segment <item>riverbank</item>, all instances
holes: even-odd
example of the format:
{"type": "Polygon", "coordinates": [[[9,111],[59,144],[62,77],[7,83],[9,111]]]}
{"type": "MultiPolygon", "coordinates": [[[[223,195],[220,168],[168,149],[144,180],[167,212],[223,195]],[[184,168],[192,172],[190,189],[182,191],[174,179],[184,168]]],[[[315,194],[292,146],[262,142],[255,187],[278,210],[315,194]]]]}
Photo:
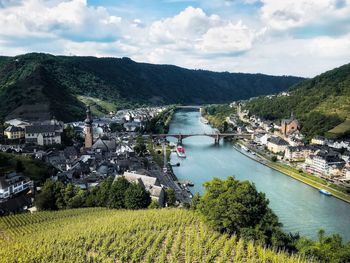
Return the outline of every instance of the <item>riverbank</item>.
{"type": "MultiPolygon", "coordinates": [[[[350,203],[350,195],[346,194],[320,182],[318,182],[312,179],[306,177],[301,174],[293,169],[293,168],[281,163],[273,162],[269,160],[265,157],[254,151],[250,148],[249,149],[259,158],[255,158],[245,153],[236,147],[235,148],[235,149],[249,158],[262,164],[283,174],[291,177],[312,187],[318,189],[324,189],[332,193],[333,196],[345,202],[350,203]]],[[[248,147],[244,142],[240,141],[240,143],[244,144],[247,148],[248,147]]],[[[312,176],[314,175],[309,175],[312,176]]]]}

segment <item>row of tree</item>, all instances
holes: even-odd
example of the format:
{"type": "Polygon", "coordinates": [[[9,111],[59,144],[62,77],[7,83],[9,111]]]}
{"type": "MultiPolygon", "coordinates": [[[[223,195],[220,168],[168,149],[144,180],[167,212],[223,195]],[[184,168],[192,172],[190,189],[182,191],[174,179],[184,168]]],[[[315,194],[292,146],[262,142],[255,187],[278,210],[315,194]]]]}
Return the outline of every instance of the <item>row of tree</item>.
{"type": "Polygon", "coordinates": [[[71,184],[65,185],[61,182],[52,180],[50,179],[46,181],[42,188],[41,192],[37,195],[35,205],[40,210],[54,210],[71,208],[90,207],[104,207],[120,209],[140,209],[147,208],[151,203],[150,194],[146,191],[142,185],[128,182],[124,177],[119,177],[115,180],[111,177],[109,177],[100,184],[90,190],[84,190],[71,184]]]}
{"type": "Polygon", "coordinates": [[[266,246],[270,246],[315,259],[322,262],[350,262],[350,242],[344,243],[340,235],[336,235],[326,236],[323,230],[319,231],[318,240],[313,240],[303,237],[298,234],[288,233],[284,232],[276,214],[268,207],[269,201],[265,196],[265,194],[257,191],[255,185],[247,181],[238,181],[234,177],[230,177],[226,180],[215,178],[211,181],[204,184],[206,191],[202,197],[197,194],[193,198],[191,208],[201,213],[206,220],[213,228],[222,233],[233,234],[248,240],[252,240],[266,246]]]}

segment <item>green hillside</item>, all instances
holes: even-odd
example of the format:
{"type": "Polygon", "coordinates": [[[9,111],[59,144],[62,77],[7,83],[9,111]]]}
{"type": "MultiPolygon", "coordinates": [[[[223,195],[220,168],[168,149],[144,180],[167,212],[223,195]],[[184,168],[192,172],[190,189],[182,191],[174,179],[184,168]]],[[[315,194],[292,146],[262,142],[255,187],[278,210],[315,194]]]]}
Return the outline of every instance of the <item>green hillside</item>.
{"type": "Polygon", "coordinates": [[[291,88],[290,92],[290,96],[283,96],[270,98],[262,97],[253,100],[247,103],[247,107],[251,113],[268,119],[275,120],[290,116],[292,110],[299,120],[300,119],[303,126],[302,131],[309,137],[317,134],[322,135],[326,135],[332,137],[340,137],[349,134],[350,130],[350,121],[345,120],[350,116],[350,63],[344,66],[331,70],[313,78],[303,81],[291,88]]]}
{"type": "Polygon", "coordinates": [[[32,116],[38,116],[38,106],[34,111],[31,107],[39,103],[44,112],[45,107],[49,107],[51,114],[57,118],[66,121],[83,118],[84,112],[84,103],[92,103],[96,113],[105,113],[122,107],[143,105],[174,104],[196,104],[229,102],[238,99],[243,99],[262,94],[269,94],[285,90],[302,79],[301,78],[285,76],[278,77],[259,74],[227,73],[228,72],[219,73],[201,70],[191,70],[169,65],[155,65],[143,63],[137,63],[127,58],[109,58],[56,56],[45,54],[32,53],[14,57],[0,57],[0,119],[8,116],[15,117],[34,112],[32,116]]]}
{"type": "Polygon", "coordinates": [[[225,235],[220,234],[209,229],[195,213],[180,209],[145,210],[133,211],[110,210],[99,208],[89,209],[66,210],[55,212],[41,212],[34,214],[23,214],[0,218],[0,256],[1,262],[151,262],[305,262],[298,257],[290,257],[282,252],[276,252],[258,245],[225,235]]]}

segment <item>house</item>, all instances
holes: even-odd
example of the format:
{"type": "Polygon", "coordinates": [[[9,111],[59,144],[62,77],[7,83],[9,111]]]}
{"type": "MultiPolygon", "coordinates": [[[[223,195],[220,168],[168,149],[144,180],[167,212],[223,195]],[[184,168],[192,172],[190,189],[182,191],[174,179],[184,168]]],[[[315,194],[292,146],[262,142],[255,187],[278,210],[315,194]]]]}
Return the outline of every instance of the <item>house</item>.
{"type": "Polygon", "coordinates": [[[308,165],[307,171],[320,175],[331,175],[331,170],[337,168],[337,167],[342,168],[345,166],[345,161],[339,158],[338,153],[331,152],[325,151],[319,151],[317,154],[308,156],[305,161],[308,165]]]}
{"type": "Polygon", "coordinates": [[[117,148],[117,144],[115,140],[114,139],[108,140],[104,140],[100,138],[92,145],[92,149],[96,151],[100,151],[105,153],[110,152],[115,152],[117,148]]]}
{"type": "Polygon", "coordinates": [[[151,199],[157,202],[159,206],[164,206],[165,198],[165,192],[163,186],[160,185],[157,178],[145,175],[143,175],[135,173],[128,172],[124,172],[123,176],[130,182],[133,182],[142,184],[146,190],[150,193],[151,199]]]}
{"type": "Polygon", "coordinates": [[[302,146],[288,146],[285,151],[284,158],[284,159],[292,162],[303,161],[309,155],[309,151],[308,147],[302,146]]]}
{"type": "Polygon", "coordinates": [[[288,135],[300,129],[300,125],[297,119],[295,119],[293,113],[292,113],[290,118],[288,119],[282,119],[281,124],[281,131],[284,136],[288,135]]]}
{"type": "Polygon", "coordinates": [[[22,175],[22,174],[14,172],[13,172],[6,175],[0,176],[0,199],[5,199],[17,194],[29,188],[32,184],[30,180],[22,175]]]}
{"type": "Polygon", "coordinates": [[[23,128],[24,130],[25,126],[27,126],[31,125],[31,123],[20,119],[13,119],[5,121],[5,125],[6,124],[10,126],[13,126],[23,128]]]}
{"type": "Polygon", "coordinates": [[[284,152],[289,144],[288,143],[288,142],[283,139],[279,137],[272,137],[267,140],[267,146],[268,150],[274,153],[280,153],[284,152]]]}
{"type": "Polygon", "coordinates": [[[61,135],[63,131],[63,127],[61,125],[53,124],[54,125],[50,124],[43,125],[39,124],[41,125],[36,125],[28,126],[25,127],[25,137],[26,143],[30,143],[43,146],[46,145],[61,144],[61,135]]]}
{"type": "Polygon", "coordinates": [[[328,140],[324,137],[320,136],[316,136],[311,139],[311,144],[320,145],[326,145],[327,141],[328,140]]]}
{"type": "Polygon", "coordinates": [[[270,137],[270,135],[268,134],[256,134],[254,137],[254,141],[258,144],[263,145],[267,145],[267,141],[270,137]]]}
{"type": "Polygon", "coordinates": [[[9,126],[4,130],[4,134],[7,138],[8,139],[13,140],[25,138],[25,130],[23,128],[14,126],[9,126]]]}
{"type": "Polygon", "coordinates": [[[126,130],[126,131],[131,132],[136,131],[138,129],[142,128],[142,124],[141,122],[131,121],[132,122],[127,122],[123,124],[123,125],[126,130]]]}

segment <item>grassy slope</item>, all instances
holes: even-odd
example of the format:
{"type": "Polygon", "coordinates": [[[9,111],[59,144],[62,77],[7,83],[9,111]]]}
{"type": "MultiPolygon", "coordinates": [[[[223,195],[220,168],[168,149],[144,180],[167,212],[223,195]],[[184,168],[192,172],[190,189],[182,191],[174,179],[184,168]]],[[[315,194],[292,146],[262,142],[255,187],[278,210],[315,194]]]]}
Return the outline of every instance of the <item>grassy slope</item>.
{"type": "Polygon", "coordinates": [[[269,249],[212,231],[203,223],[197,215],[189,211],[177,209],[148,210],[138,211],[124,211],[95,208],[93,209],[80,209],[55,212],[41,212],[33,215],[25,214],[0,218],[0,257],[3,262],[234,262],[303,262],[303,261],[269,249]]]}
{"type": "MultiPolygon", "coordinates": [[[[279,119],[288,117],[293,110],[304,126],[304,131],[311,136],[317,134],[327,134],[327,132],[344,121],[350,114],[350,64],[348,64],[324,73],[312,79],[306,80],[298,84],[292,88],[289,97],[259,98],[252,101],[247,104],[252,114],[256,114],[269,119],[279,119]]],[[[340,135],[350,130],[350,126],[345,124],[337,129],[332,131],[340,135]]]]}
{"type": "Polygon", "coordinates": [[[92,102],[96,105],[96,113],[103,113],[115,108],[137,106],[148,104],[172,104],[177,103],[188,104],[229,102],[235,99],[247,98],[261,94],[268,94],[286,89],[302,79],[294,77],[277,77],[259,74],[225,73],[218,73],[200,70],[190,70],[168,65],[155,65],[135,62],[129,59],[82,57],[69,57],[32,53],[11,58],[0,58],[0,100],[5,103],[0,103],[0,118],[8,115],[12,111],[23,104],[45,103],[49,104],[51,112],[58,118],[66,121],[84,117],[84,104],[92,102]]]}

